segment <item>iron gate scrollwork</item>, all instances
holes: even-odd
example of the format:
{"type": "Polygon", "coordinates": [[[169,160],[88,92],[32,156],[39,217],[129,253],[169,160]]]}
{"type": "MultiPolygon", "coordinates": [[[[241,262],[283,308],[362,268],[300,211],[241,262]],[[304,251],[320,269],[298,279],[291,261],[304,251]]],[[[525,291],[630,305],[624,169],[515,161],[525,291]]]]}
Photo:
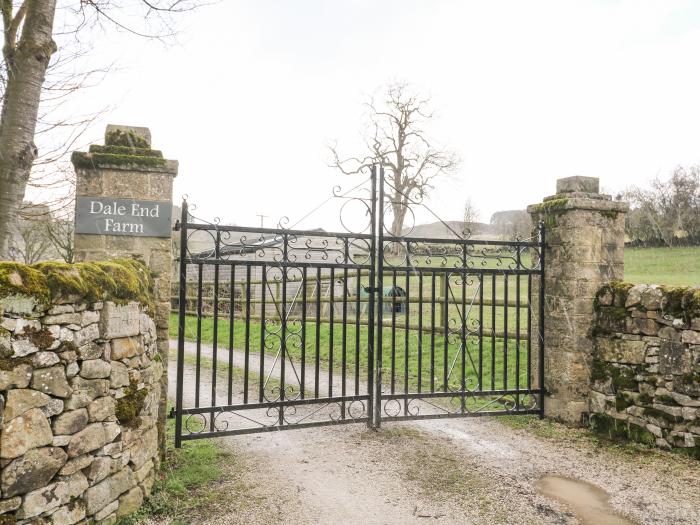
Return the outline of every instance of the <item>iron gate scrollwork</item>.
{"type": "MultiPolygon", "coordinates": [[[[341,200],[341,232],[284,228],[281,221],[276,228],[227,226],[198,220],[185,199],[176,229],[180,232],[179,291],[175,301],[178,313],[178,349],[176,405],[176,446],[186,439],[364,421],[370,428],[392,420],[513,413],[543,413],[543,359],[544,229],[541,224],[534,239],[512,241],[472,239],[468,232],[457,232],[445,223],[449,237],[415,236],[410,228],[397,234],[384,227],[395,205],[387,195],[401,194],[385,180],[383,168],[373,167],[369,180],[344,193],[336,188],[333,196],[341,200]],[[356,205],[361,209],[353,215],[367,221],[361,228],[352,228],[346,215],[356,205]]],[[[417,196],[405,195],[411,207],[425,206],[417,196]]]]}

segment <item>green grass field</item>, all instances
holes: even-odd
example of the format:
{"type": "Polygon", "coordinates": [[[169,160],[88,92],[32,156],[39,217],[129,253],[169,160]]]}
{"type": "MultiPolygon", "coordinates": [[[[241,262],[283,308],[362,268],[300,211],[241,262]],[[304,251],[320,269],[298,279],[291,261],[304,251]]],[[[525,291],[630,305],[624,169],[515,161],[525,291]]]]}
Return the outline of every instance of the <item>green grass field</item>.
{"type": "Polygon", "coordinates": [[[700,247],[692,247],[688,248],[625,248],[625,281],[634,283],[655,284],[674,286],[700,286],[700,247]]]}
{"type": "MultiPolygon", "coordinates": [[[[460,350],[461,336],[448,336],[446,353],[444,337],[440,334],[433,335],[423,332],[420,340],[418,331],[409,330],[407,339],[405,330],[397,329],[393,338],[390,329],[386,329],[383,338],[383,349],[382,358],[385,382],[389,387],[392,382],[392,369],[395,392],[402,392],[407,383],[411,392],[418,388],[420,370],[420,386],[423,391],[431,391],[431,381],[436,390],[443,390],[446,375],[448,389],[458,389],[461,385],[462,363],[460,350]],[[434,363],[434,374],[431,376],[431,358],[434,363]]],[[[305,358],[307,366],[314,366],[316,358],[316,342],[318,338],[318,358],[323,375],[328,373],[331,361],[336,375],[341,374],[344,361],[348,380],[348,393],[355,388],[354,377],[365,381],[367,366],[367,328],[361,325],[358,344],[355,324],[346,326],[344,346],[342,326],[334,324],[332,335],[329,324],[319,324],[308,322],[306,328],[306,344],[302,346],[301,325],[293,325],[294,335],[288,333],[287,344],[288,351],[296,364],[301,362],[302,348],[306,348],[305,358]]],[[[495,338],[485,337],[482,344],[482,372],[484,380],[484,389],[514,388],[516,381],[516,362],[520,361],[519,386],[524,387],[527,383],[527,368],[528,350],[526,341],[509,340],[505,353],[503,339],[495,338]],[[504,383],[505,360],[507,363],[507,383],[504,383]]],[[[470,390],[478,384],[479,354],[478,339],[472,336],[467,338],[467,349],[464,366],[465,382],[470,390]]],[[[246,335],[244,321],[237,318],[234,322],[233,347],[241,351],[245,348],[246,335]]],[[[224,356],[229,343],[229,321],[221,318],[218,323],[218,338],[220,351],[224,356]]],[[[268,360],[273,359],[280,339],[271,333],[277,327],[269,325],[265,335],[266,355],[268,360]]],[[[251,322],[248,342],[252,352],[257,352],[260,347],[261,335],[261,326],[259,322],[251,322]]],[[[201,341],[210,345],[213,341],[213,318],[202,318],[201,341]]],[[[187,340],[196,340],[197,330],[197,320],[195,316],[187,316],[185,332],[187,340]]],[[[171,314],[171,337],[177,337],[177,315],[171,314]]],[[[312,377],[307,379],[306,390],[313,391],[314,386],[312,377]]]]}

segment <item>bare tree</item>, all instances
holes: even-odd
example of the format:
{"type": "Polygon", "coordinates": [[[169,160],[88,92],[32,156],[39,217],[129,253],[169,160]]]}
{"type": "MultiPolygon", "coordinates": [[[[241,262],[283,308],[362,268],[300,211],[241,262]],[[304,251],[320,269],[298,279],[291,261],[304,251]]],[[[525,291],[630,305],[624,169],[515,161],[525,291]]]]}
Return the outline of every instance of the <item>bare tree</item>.
{"type": "Polygon", "coordinates": [[[471,198],[467,198],[464,208],[463,218],[466,228],[473,228],[474,224],[478,222],[480,216],[480,212],[473,202],[471,198]]]}
{"type": "MultiPolygon", "coordinates": [[[[2,112],[0,118],[0,259],[8,256],[18,213],[26,191],[32,169],[39,154],[36,142],[37,124],[41,119],[42,91],[53,89],[57,97],[64,93],[65,85],[46,84],[47,71],[58,48],[56,40],[69,34],[74,37],[98,25],[110,25],[143,37],[160,38],[174,34],[166,14],[193,9],[197,0],[130,0],[123,2],[104,0],[85,0],[57,8],[57,0],[0,0],[0,9],[4,33],[3,58],[0,68],[0,84],[2,88],[2,112]],[[58,9],[69,20],[67,29],[62,27],[58,36],[54,28],[58,9]],[[122,15],[139,15],[143,16],[129,16],[129,20],[143,20],[143,27],[134,28],[122,22],[122,15]]],[[[46,129],[52,129],[50,121],[46,129]]]]}
{"type": "Polygon", "coordinates": [[[56,252],[66,263],[73,263],[75,254],[74,247],[74,224],[72,219],[56,219],[56,218],[46,223],[46,236],[56,252]]]}
{"type": "Polygon", "coordinates": [[[14,243],[12,248],[13,254],[13,259],[18,260],[27,264],[32,264],[46,258],[47,254],[51,247],[51,244],[46,234],[46,226],[50,220],[50,212],[47,206],[43,205],[39,205],[29,202],[24,202],[20,210],[17,231],[17,242],[14,243]]]}
{"type": "Polygon", "coordinates": [[[650,188],[645,189],[634,186],[625,190],[624,197],[631,202],[632,207],[626,219],[626,231],[632,242],[643,244],[661,244],[669,247],[680,244],[695,244],[700,242],[700,166],[693,166],[686,168],[678,166],[666,181],[657,178],[651,181],[650,188]]]}
{"type": "Polygon", "coordinates": [[[441,175],[451,173],[456,169],[458,162],[454,153],[433,146],[424,128],[434,115],[429,109],[430,99],[417,94],[407,84],[396,83],[387,85],[381,101],[370,98],[366,104],[368,122],[365,137],[365,151],[359,156],[342,158],[336,146],[329,147],[332,159],[330,165],[347,175],[355,174],[372,165],[382,165],[388,170],[386,178],[393,217],[390,231],[394,235],[401,235],[406,214],[413,201],[422,200],[433,188],[433,181],[441,175]]]}

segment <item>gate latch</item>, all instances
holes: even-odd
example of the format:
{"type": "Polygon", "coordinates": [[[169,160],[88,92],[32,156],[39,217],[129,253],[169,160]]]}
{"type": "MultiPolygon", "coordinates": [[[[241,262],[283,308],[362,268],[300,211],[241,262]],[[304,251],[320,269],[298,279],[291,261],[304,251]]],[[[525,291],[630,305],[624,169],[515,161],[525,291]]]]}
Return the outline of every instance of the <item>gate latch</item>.
{"type": "Polygon", "coordinates": [[[367,293],[372,293],[380,291],[381,290],[377,287],[363,286],[363,290],[367,293]]]}

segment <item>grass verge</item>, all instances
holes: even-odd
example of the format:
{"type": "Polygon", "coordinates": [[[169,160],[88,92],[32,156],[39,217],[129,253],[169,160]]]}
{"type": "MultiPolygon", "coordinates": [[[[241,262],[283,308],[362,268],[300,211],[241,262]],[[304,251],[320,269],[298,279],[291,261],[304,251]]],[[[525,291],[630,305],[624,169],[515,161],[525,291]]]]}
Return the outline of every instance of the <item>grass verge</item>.
{"type": "Polygon", "coordinates": [[[175,449],[172,444],[174,440],[174,420],[168,420],[167,428],[168,444],[166,459],[162,465],[153,488],[151,496],[138,511],[119,520],[117,525],[133,525],[163,521],[175,525],[188,525],[203,522],[211,513],[212,506],[224,499],[240,500],[250,487],[236,474],[245,468],[244,460],[228,451],[218,442],[206,439],[185,442],[181,449],[175,449]]]}

